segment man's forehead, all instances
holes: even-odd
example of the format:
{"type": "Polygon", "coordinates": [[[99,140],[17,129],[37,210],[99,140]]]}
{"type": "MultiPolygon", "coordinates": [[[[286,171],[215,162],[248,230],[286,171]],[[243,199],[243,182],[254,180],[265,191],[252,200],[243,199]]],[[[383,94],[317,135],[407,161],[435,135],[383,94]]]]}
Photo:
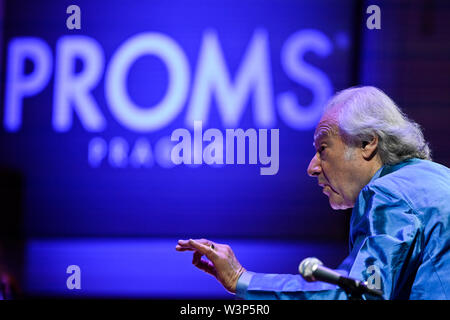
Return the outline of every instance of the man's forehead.
{"type": "Polygon", "coordinates": [[[321,140],[331,136],[337,134],[338,130],[337,129],[338,125],[337,121],[338,115],[340,109],[338,106],[334,106],[334,107],[326,111],[322,116],[316,128],[314,135],[314,140],[313,145],[316,146],[321,140]]]}
{"type": "Polygon", "coordinates": [[[331,119],[321,119],[321,120],[317,126],[314,135],[314,140],[313,145],[316,146],[320,141],[329,137],[332,135],[336,134],[336,124],[335,122],[330,120],[331,119]]]}

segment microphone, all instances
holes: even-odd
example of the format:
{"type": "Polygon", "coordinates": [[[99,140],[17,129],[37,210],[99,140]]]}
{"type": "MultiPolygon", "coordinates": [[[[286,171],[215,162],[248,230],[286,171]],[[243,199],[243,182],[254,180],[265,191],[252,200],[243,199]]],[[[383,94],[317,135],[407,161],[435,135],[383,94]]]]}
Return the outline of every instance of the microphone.
{"type": "Polygon", "coordinates": [[[381,297],[383,293],[381,290],[370,288],[367,285],[367,284],[358,280],[343,276],[340,274],[324,266],[322,262],[318,259],[314,257],[310,257],[303,260],[300,264],[298,269],[300,273],[305,280],[309,282],[320,281],[340,286],[345,291],[349,294],[354,294],[359,295],[364,294],[368,294],[376,296],[381,297]]]}

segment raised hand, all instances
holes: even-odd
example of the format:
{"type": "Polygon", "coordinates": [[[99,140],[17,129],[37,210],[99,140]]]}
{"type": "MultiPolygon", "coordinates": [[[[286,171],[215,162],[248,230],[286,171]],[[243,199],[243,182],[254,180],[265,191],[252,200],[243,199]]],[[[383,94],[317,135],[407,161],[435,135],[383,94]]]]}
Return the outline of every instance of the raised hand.
{"type": "Polygon", "coordinates": [[[241,265],[235,256],[230,246],[223,244],[218,244],[206,239],[179,240],[175,250],[180,251],[194,251],[192,263],[198,268],[213,276],[224,286],[226,290],[232,293],[236,293],[236,284],[241,274],[246,271],[241,265]],[[201,258],[205,255],[208,259],[208,260],[201,258]]]}

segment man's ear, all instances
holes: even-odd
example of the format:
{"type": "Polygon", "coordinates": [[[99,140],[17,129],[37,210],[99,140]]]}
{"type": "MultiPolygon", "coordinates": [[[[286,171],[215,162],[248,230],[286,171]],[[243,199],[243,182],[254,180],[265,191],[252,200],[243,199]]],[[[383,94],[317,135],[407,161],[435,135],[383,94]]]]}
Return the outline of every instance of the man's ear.
{"type": "Polygon", "coordinates": [[[375,156],[377,152],[378,142],[378,136],[376,135],[374,135],[370,141],[366,140],[362,141],[361,150],[362,148],[362,154],[365,160],[370,160],[375,156]]]}

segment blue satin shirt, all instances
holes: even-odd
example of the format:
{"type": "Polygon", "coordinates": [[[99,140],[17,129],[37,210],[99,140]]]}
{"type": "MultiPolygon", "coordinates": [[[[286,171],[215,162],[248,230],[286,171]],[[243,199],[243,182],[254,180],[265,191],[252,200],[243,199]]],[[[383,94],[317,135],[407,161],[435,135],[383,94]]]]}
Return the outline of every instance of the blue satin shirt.
{"type": "MultiPolygon", "coordinates": [[[[376,285],[382,289],[384,299],[450,299],[450,169],[442,165],[426,160],[410,159],[393,166],[386,165],[379,169],[368,184],[361,190],[353,209],[350,224],[349,255],[336,271],[344,275],[376,285]]],[[[300,275],[278,274],[269,274],[246,272],[239,278],[236,290],[236,297],[244,299],[348,299],[347,294],[339,287],[321,282],[306,282],[300,275]]],[[[372,299],[369,295],[363,299],[372,299]]]]}

